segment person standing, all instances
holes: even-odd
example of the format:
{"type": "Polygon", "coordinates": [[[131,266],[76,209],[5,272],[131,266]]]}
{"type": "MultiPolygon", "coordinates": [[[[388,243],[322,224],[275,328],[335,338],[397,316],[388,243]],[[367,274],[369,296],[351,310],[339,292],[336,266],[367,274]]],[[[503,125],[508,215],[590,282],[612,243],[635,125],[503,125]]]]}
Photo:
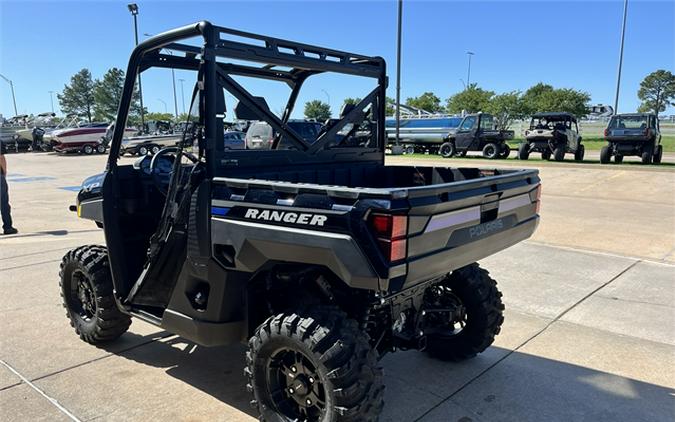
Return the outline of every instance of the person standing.
{"type": "Polygon", "coordinates": [[[17,229],[13,227],[11,215],[11,208],[9,202],[9,197],[8,186],[6,178],[8,170],[7,167],[7,162],[5,158],[5,144],[0,141],[0,212],[2,219],[3,227],[3,234],[7,235],[19,233],[17,229]]]}

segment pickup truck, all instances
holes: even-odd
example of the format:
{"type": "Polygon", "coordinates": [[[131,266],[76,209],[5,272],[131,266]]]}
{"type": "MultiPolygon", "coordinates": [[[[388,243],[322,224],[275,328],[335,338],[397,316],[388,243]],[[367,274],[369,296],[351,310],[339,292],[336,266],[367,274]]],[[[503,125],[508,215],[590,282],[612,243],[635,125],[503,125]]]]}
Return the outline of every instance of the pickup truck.
{"type": "Polygon", "coordinates": [[[86,245],[67,252],[60,267],[61,292],[69,320],[82,340],[95,344],[116,339],[128,329],[133,316],[207,347],[247,341],[245,372],[253,402],[263,420],[344,421],[376,421],[384,403],[383,373],[378,360],[389,351],[411,349],[424,350],[437,359],[456,360],[472,357],[489,347],[502,327],[504,307],[495,281],[475,262],[530,237],[536,228],[541,190],[537,170],[507,170],[385,165],[386,66],[382,58],[355,54],[259,35],[199,22],[149,38],[135,48],[130,58],[117,121],[126,121],[139,69],[171,66],[200,75],[189,115],[194,117],[179,145],[127,164],[118,162],[124,127],[114,127],[106,171],[85,180],[72,209],[82,218],[94,221],[105,232],[106,246],[86,245]],[[287,123],[305,78],[324,72],[368,78],[377,85],[353,107],[347,107],[310,143],[287,123]],[[239,119],[265,121],[276,131],[269,149],[225,150],[222,140],[223,116],[230,110],[239,119]],[[251,76],[280,82],[293,88],[281,118],[271,112],[264,98],[253,96],[231,76],[251,76]],[[197,36],[204,40],[200,48],[180,42],[197,36]],[[226,107],[224,91],[239,100],[235,107],[226,107]],[[164,52],[169,44],[174,55],[164,52]]]}
{"type": "Polygon", "coordinates": [[[484,113],[466,115],[461,122],[458,127],[449,134],[445,142],[439,147],[439,154],[446,158],[452,157],[454,155],[465,156],[468,151],[482,151],[483,156],[489,159],[508,158],[510,152],[510,148],[506,141],[514,138],[514,132],[509,130],[503,130],[495,129],[494,118],[491,114],[484,113]]]}

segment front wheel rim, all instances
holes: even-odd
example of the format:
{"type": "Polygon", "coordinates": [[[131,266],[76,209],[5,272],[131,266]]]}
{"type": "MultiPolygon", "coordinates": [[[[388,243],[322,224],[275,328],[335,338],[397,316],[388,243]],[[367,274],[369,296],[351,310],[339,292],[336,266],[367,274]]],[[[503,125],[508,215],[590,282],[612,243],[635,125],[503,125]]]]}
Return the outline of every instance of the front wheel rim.
{"type": "Polygon", "coordinates": [[[72,311],[79,315],[84,321],[89,321],[95,317],[97,311],[96,296],[90,280],[81,270],[76,270],[71,274],[70,291],[70,299],[72,311]]]}
{"type": "Polygon", "coordinates": [[[267,364],[267,376],[269,396],[278,412],[288,418],[303,420],[318,420],[325,412],[326,396],[325,387],[313,362],[302,352],[289,349],[281,349],[272,355],[267,364]]]}

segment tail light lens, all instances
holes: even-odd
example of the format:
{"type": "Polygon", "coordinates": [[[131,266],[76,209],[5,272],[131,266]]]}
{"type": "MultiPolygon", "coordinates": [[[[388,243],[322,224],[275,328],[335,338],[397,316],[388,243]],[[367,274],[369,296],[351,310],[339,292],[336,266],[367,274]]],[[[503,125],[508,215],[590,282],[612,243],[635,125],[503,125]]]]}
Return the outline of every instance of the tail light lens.
{"type": "Polygon", "coordinates": [[[540,211],[542,187],[540,184],[537,188],[535,195],[536,204],[535,207],[535,211],[538,215],[540,211]]]}
{"type": "Polygon", "coordinates": [[[609,134],[609,129],[605,128],[604,131],[604,135],[606,138],[609,134]]]}
{"type": "Polygon", "coordinates": [[[407,216],[401,216],[386,214],[373,213],[369,218],[371,226],[377,238],[380,248],[387,259],[392,262],[407,258],[407,240],[405,237],[407,233],[407,216]]]}

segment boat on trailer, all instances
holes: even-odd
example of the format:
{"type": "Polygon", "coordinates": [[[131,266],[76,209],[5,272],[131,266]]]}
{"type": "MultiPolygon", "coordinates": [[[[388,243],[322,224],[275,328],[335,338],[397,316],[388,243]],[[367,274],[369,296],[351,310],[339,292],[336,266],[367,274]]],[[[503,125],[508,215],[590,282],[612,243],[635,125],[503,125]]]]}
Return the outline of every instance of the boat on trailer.
{"type": "MultiPolygon", "coordinates": [[[[62,153],[69,152],[79,152],[87,154],[100,153],[105,153],[107,147],[106,134],[110,125],[109,123],[101,122],[94,122],[92,123],[78,124],[72,127],[63,129],[56,130],[51,133],[51,141],[54,151],[62,153]]],[[[137,129],[129,128],[125,128],[125,134],[130,135],[135,133],[137,129]]]]}
{"type": "MultiPolygon", "coordinates": [[[[462,116],[433,113],[410,106],[400,105],[399,143],[404,146],[404,153],[411,154],[416,152],[421,153],[428,152],[434,154],[438,153],[440,146],[447,140],[448,136],[454,133],[457,129],[462,119],[462,116]]],[[[385,123],[385,128],[387,135],[389,146],[393,145],[396,141],[396,117],[388,117],[385,123]]]]}

